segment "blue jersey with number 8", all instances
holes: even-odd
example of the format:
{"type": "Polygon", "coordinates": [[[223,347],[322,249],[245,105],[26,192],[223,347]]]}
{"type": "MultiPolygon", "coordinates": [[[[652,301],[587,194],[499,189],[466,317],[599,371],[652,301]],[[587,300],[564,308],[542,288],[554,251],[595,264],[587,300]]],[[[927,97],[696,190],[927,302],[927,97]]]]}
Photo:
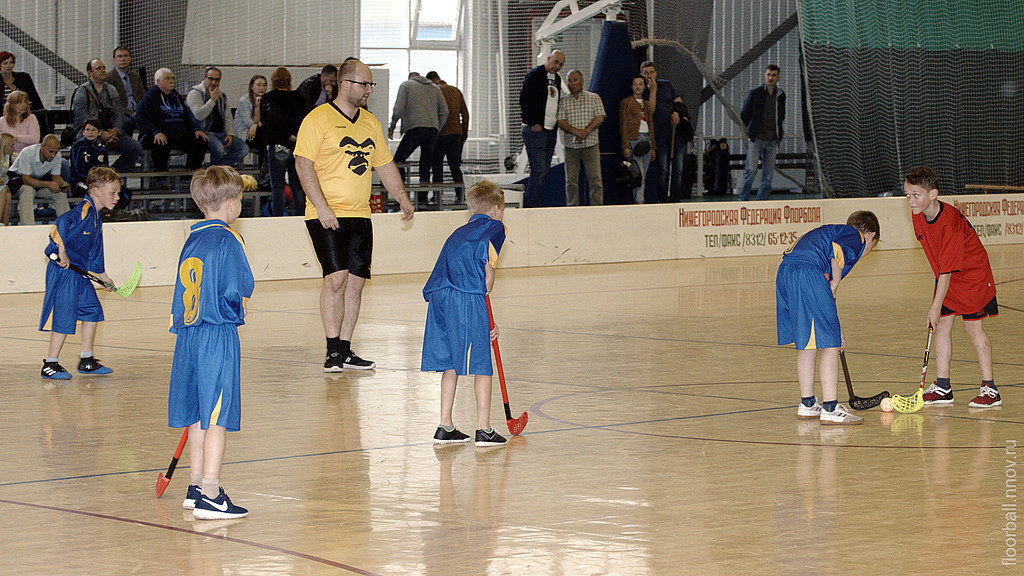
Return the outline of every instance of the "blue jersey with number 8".
{"type": "Polygon", "coordinates": [[[180,255],[172,304],[170,332],[177,334],[181,328],[210,324],[220,325],[229,324],[239,326],[244,324],[245,307],[254,290],[254,279],[245,252],[243,239],[224,222],[219,220],[206,220],[193,225],[180,255]]]}

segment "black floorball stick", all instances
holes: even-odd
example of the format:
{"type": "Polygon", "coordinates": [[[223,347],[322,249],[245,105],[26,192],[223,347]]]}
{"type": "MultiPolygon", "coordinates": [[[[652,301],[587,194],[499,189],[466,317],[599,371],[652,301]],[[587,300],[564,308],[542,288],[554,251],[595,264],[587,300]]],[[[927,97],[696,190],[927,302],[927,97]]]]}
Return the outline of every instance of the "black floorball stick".
{"type": "Polygon", "coordinates": [[[840,352],[840,358],[849,395],[849,403],[850,407],[856,410],[865,410],[878,406],[884,398],[890,397],[890,393],[886,390],[868,398],[862,398],[855,395],[845,355],[845,352],[840,352]]]}

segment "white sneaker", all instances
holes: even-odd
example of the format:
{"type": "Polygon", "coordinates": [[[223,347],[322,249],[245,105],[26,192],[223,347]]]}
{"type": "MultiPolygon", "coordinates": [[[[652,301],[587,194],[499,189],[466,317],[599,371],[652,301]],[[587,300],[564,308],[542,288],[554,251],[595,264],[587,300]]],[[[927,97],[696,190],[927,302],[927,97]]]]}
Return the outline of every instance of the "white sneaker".
{"type": "Polygon", "coordinates": [[[836,409],[831,412],[822,409],[820,413],[820,425],[854,425],[863,424],[863,418],[852,414],[841,404],[837,404],[836,409]]]}
{"type": "Polygon", "coordinates": [[[807,419],[818,419],[822,411],[821,405],[816,401],[814,405],[810,407],[800,404],[798,406],[797,418],[802,420],[807,419]]]}

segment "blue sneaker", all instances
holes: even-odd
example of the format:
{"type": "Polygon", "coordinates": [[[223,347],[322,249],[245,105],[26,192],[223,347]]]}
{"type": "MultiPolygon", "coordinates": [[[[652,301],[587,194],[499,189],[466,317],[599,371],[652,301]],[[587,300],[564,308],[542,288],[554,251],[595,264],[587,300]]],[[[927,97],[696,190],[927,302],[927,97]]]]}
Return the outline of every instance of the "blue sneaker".
{"type": "Polygon", "coordinates": [[[78,366],[78,372],[82,374],[91,375],[104,375],[112,373],[112,369],[104,366],[96,359],[93,356],[88,358],[82,358],[78,366]]]}
{"type": "Polygon", "coordinates": [[[233,504],[222,488],[221,488],[216,499],[211,499],[207,496],[203,495],[196,500],[193,516],[197,519],[210,520],[242,518],[248,514],[248,510],[233,504]]]}
{"type": "Polygon", "coordinates": [[[195,508],[197,500],[202,496],[200,486],[196,485],[188,485],[187,493],[182,505],[184,509],[191,510],[195,508]]]}
{"type": "Polygon", "coordinates": [[[46,362],[45,359],[41,371],[41,376],[46,379],[59,380],[70,380],[73,376],[57,362],[46,362]]]}

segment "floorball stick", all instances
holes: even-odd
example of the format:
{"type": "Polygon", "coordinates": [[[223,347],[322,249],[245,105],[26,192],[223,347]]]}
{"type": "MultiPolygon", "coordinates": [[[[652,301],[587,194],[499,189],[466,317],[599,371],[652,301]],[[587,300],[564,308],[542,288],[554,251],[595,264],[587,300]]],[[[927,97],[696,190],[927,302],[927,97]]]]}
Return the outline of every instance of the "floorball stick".
{"type": "MultiPolygon", "coordinates": [[[[127,281],[119,288],[104,281],[90,272],[84,270],[73,264],[69,264],[69,269],[94,282],[104,287],[113,291],[123,298],[129,297],[134,291],[137,286],[140,279],[142,270],[140,263],[136,262],[133,272],[127,281]]],[[[56,264],[59,257],[57,253],[52,253],[49,257],[56,264]]]]}
{"type": "MultiPolygon", "coordinates": [[[[527,425],[528,415],[525,410],[519,418],[513,418],[510,407],[497,338],[492,343],[499,379],[500,386],[508,428],[510,433],[514,436],[519,435],[527,425]]],[[[493,330],[495,326],[489,296],[485,296],[490,329],[493,330]]]]}
{"type": "Polygon", "coordinates": [[[166,473],[160,473],[157,480],[155,490],[156,497],[160,498],[169,484],[188,438],[188,427],[184,427],[183,431],[175,452],[166,473]]]}
{"type": "Polygon", "coordinates": [[[933,332],[933,328],[929,326],[928,338],[923,362],[921,380],[919,387],[915,394],[908,397],[903,397],[895,394],[892,398],[894,408],[899,412],[904,413],[909,413],[918,411],[924,406],[923,393],[926,378],[929,355],[933,332]]]}
{"type": "Polygon", "coordinates": [[[865,410],[878,406],[884,398],[890,397],[889,391],[884,391],[868,398],[862,398],[855,395],[844,351],[840,353],[840,358],[849,395],[849,405],[856,410],[865,410]]]}

